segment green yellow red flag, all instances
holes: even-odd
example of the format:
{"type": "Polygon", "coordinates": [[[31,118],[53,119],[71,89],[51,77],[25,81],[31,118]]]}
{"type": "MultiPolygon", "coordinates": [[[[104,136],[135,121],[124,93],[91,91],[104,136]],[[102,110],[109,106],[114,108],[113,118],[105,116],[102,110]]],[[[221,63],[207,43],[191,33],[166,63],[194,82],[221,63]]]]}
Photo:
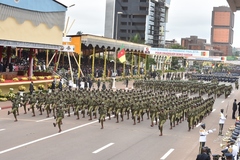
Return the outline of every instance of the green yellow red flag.
{"type": "Polygon", "coordinates": [[[122,45],[119,52],[118,53],[118,58],[121,63],[124,63],[126,61],[125,50],[123,45],[122,45]]]}

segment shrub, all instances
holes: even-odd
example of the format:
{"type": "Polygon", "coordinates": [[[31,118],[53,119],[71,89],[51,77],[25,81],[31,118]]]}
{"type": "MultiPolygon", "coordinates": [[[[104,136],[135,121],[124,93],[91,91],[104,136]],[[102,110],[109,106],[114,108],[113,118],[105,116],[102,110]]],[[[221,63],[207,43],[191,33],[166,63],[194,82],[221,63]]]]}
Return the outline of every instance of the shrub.
{"type": "Polygon", "coordinates": [[[44,88],[45,88],[43,84],[39,84],[38,87],[39,90],[44,90],[44,88]]]}
{"type": "Polygon", "coordinates": [[[26,87],[22,85],[18,87],[18,90],[21,91],[25,91],[26,89],[26,87]]]}
{"type": "Polygon", "coordinates": [[[20,81],[18,80],[20,79],[16,78],[11,79],[16,82],[16,81],[20,81]]]}
{"type": "Polygon", "coordinates": [[[5,79],[1,78],[0,81],[1,83],[5,82],[5,79]]]}

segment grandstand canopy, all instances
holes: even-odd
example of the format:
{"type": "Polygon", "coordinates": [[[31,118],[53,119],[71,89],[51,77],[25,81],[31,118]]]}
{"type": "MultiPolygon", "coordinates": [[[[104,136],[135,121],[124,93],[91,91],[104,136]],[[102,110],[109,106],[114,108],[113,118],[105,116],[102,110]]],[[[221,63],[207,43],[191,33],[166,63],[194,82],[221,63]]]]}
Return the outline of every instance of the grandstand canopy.
{"type": "Polygon", "coordinates": [[[85,55],[91,55],[93,52],[93,48],[95,48],[95,53],[103,52],[106,51],[110,51],[114,52],[117,50],[119,50],[123,47],[126,51],[127,52],[133,52],[133,53],[138,55],[140,52],[140,56],[145,57],[146,54],[144,54],[144,48],[149,47],[151,47],[147,45],[134,43],[120,40],[117,40],[100,36],[85,34],[81,35],[70,35],[67,37],[71,37],[71,42],[68,44],[76,46],[75,47],[75,52],[79,54],[80,53],[82,52],[84,56],[85,55]],[[81,47],[80,45],[81,43],[81,47]]]}

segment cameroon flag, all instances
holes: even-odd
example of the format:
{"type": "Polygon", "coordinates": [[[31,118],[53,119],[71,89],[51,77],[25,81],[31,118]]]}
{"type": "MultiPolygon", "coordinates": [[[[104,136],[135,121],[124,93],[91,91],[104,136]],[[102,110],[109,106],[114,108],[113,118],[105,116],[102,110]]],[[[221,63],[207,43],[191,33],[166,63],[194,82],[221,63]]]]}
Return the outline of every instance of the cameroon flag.
{"type": "Polygon", "coordinates": [[[122,45],[119,52],[118,53],[118,58],[121,63],[124,63],[126,61],[125,50],[123,45],[122,45]]]}

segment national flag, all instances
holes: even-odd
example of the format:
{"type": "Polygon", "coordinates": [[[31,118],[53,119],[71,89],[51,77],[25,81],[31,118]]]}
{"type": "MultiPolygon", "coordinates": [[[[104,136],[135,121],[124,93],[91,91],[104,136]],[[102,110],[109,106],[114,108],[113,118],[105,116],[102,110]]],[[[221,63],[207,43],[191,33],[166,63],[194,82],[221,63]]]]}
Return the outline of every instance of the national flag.
{"type": "Polygon", "coordinates": [[[119,52],[118,53],[118,58],[121,63],[124,63],[126,61],[125,50],[123,45],[122,45],[119,52]]]}

